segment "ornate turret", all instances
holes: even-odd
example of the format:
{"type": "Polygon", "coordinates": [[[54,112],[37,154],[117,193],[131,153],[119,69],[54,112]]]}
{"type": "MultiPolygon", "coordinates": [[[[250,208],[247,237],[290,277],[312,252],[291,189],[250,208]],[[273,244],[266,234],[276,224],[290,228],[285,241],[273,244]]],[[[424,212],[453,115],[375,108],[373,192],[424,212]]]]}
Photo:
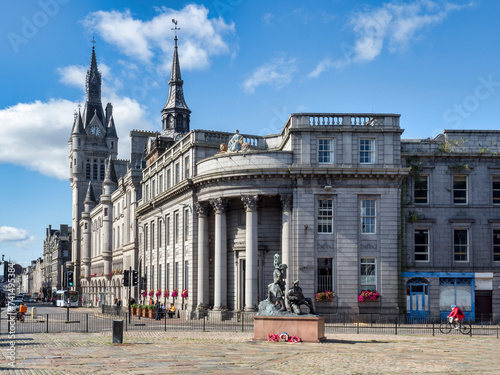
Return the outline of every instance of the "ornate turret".
{"type": "MultiPolygon", "coordinates": [[[[95,51],[95,45],[92,49],[90,66],[86,76],[86,100],[83,113],[83,123],[85,130],[95,115],[103,126],[103,128],[106,123],[101,101],[101,87],[102,81],[101,74],[98,70],[95,51]]],[[[96,43],[94,39],[92,43],[96,43]]]]}
{"type": "MultiPolygon", "coordinates": [[[[163,128],[162,135],[174,138],[176,134],[184,134],[189,132],[190,116],[191,112],[185,102],[183,91],[183,82],[181,78],[180,64],[179,63],[177,41],[177,35],[175,34],[174,43],[175,41],[174,51],[171,74],[169,82],[169,95],[165,106],[162,111],[162,120],[163,128]]],[[[174,31],[180,30],[177,26],[177,20],[172,20],[175,25],[174,31]]]]}

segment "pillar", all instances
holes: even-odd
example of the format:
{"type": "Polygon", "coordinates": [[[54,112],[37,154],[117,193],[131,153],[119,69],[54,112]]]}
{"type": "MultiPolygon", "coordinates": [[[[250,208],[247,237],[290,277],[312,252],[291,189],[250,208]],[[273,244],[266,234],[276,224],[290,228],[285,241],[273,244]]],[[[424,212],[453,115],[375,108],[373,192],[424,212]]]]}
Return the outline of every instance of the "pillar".
{"type": "Polygon", "coordinates": [[[245,268],[245,311],[255,311],[258,303],[257,299],[258,295],[257,269],[258,267],[258,208],[259,196],[243,196],[241,197],[246,209],[246,244],[245,255],[246,259],[245,268]]]}
{"type": "Polygon", "coordinates": [[[198,216],[198,277],[197,282],[198,304],[198,309],[205,309],[209,304],[209,246],[209,235],[208,218],[210,207],[206,202],[195,202],[195,206],[198,216]]]}
{"type": "Polygon", "coordinates": [[[291,229],[292,205],[293,198],[292,194],[285,194],[280,196],[280,200],[282,205],[282,263],[287,265],[288,267],[285,278],[286,282],[286,288],[289,289],[292,285],[291,275],[293,268],[291,264],[291,245],[290,247],[291,229]]]}
{"type": "Polygon", "coordinates": [[[214,269],[215,273],[214,278],[214,304],[213,311],[222,310],[227,308],[227,250],[226,227],[226,218],[227,200],[223,197],[219,198],[210,199],[210,203],[215,211],[215,260],[214,269]]]}

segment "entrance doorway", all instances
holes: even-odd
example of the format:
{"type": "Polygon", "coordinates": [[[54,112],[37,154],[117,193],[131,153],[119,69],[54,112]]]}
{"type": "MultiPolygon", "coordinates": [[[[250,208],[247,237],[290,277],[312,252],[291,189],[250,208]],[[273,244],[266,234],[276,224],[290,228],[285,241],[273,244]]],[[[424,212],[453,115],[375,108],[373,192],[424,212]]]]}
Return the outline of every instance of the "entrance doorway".
{"type": "Polygon", "coordinates": [[[475,290],[475,312],[476,322],[490,322],[492,318],[492,291],[481,291],[475,290]]]}
{"type": "Polygon", "coordinates": [[[428,281],[423,278],[412,278],[407,283],[407,320],[410,322],[415,322],[427,320],[429,317],[429,288],[428,281]]]}

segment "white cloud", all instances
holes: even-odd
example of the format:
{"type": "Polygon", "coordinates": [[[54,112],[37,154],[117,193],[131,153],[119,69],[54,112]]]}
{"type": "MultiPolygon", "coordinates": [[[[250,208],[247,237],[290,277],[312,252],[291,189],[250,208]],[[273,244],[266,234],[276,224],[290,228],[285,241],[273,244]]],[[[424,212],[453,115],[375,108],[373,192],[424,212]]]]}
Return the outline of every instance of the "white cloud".
{"type": "Polygon", "coordinates": [[[23,229],[16,228],[7,226],[0,226],[0,243],[5,242],[16,242],[29,240],[31,236],[30,236],[28,231],[23,229]]]}
{"type": "MultiPolygon", "coordinates": [[[[78,103],[62,99],[52,99],[47,102],[36,101],[32,103],[22,103],[0,110],[0,162],[4,162],[22,166],[50,177],[55,177],[62,180],[69,177],[68,149],[67,145],[70,135],[74,118],[71,115],[77,107],[78,103]]],[[[130,147],[129,132],[133,129],[146,129],[152,127],[146,119],[143,107],[136,101],[130,98],[113,95],[109,97],[114,107],[114,118],[120,140],[119,158],[128,159],[130,147]]]]}
{"type": "Polygon", "coordinates": [[[258,86],[265,85],[271,85],[278,89],[279,89],[290,83],[293,75],[297,70],[295,59],[287,59],[284,57],[274,59],[269,63],[264,64],[256,69],[254,71],[249,78],[248,78],[243,82],[242,86],[245,92],[253,93],[258,86]]]}
{"type": "Polygon", "coordinates": [[[85,18],[84,25],[87,29],[100,35],[105,41],[118,47],[122,53],[145,63],[161,64],[161,69],[170,70],[173,45],[172,19],[176,19],[180,28],[179,35],[179,56],[183,69],[190,69],[205,68],[209,66],[211,57],[222,54],[230,54],[230,48],[224,38],[227,34],[232,34],[235,30],[234,23],[226,24],[222,18],[208,19],[208,9],[201,5],[190,4],[180,10],[175,10],[163,7],[158,9],[159,14],[150,20],[135,19],[129,10],[123,11],[100,11],[92,13],[85,18]]]}
{"type": "MultiPolygon", "coordinates": [[[[81,65],[72,65],[68,66],[62,67],[55,69],[60,76],[60,82],[69,86],[77,87],[78,88],[85,92],[86,75],[89,68],[81,65]]],[[[102,88],[105,94],[106,84],[105,82],[112,79],[111,70],[107,65],[103,63],[98,63],[98,69],[101,73],[104,83],[102,88]]]]}
{"type": "Polygon", "coordinates": [[[452,11],[457,11],[473,5],[475,3],[458,4],[440,1],[418,0],[411,2],[403,3],[399,2],[387,3],[377,8],[368,8],[364,11],[354,14],[348,23],[357,37],[351,46],[341,45],[344,54],[343,58],[335,61],[323,60],[308,76],[315,79],[324,71],[331,67],[339,68],[355,62],[368,62],[373,60],[381,54],[385,45],[391,53],[405,50],[416,39],[421,37],[431,27],[440,23],[449,16],[452,11]]]}
{"type": "Polygon", "coordinates": [[[274,18],[274,17],[275,16],[270,13],[266,13],[261,17],[261,21],[266,25],[269,25],[274,18]]]}

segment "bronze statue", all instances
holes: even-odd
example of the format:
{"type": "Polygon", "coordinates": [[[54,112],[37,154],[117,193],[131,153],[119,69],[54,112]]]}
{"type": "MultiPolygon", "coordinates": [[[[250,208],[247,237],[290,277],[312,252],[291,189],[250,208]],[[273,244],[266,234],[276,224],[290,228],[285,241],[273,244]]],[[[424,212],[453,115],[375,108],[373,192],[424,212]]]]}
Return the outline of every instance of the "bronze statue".
{"type": "Polygon", "coordinates": [[[272,303],[281,311],[285,311],[287,310],[285,302],[285,272],[287,268],[287,264],[280,264],[280,258],[279,254],[275,254],[274,261],[274,265],[275,269],[273,273],[273,283],[268,285],[268,301],[272,303]]]}
{"type": "Polygon", "coordinates": [[[299,285],[299,280],[294,280],[293,287],[288,290],[286,297],[288,303],[289,309],[293,312],[297,314],[302,314],[300,307],[302,305],[306,305],[309,309],[309,314],[317,314],[312,301],[311,298],[304,297],[302,290],[299,285]]]}

